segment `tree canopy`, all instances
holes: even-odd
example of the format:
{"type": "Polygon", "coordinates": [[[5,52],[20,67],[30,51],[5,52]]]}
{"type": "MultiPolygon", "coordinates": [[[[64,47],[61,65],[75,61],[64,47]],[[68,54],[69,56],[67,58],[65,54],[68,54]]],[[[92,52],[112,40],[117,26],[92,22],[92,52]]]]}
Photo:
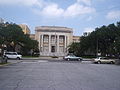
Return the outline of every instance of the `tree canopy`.
{"type": "Polygon", "coordinates": [[[4,48],[2,47],[6,46],[6,50],[9,51],[16,51],[16,47],[19,46],[22,48],[24,48],[28,50],[29,52],[32,48],[33,50],[38,48],[38,42],[36,40],[32,40],[29,36],[29,35],[24,34],[21,28],[21,27],[16,24],[12,23],[3,23],[1,24],[0,25],[0,47],[1,47],[3,51],[4,48]]]}
{"type": "Polygon", "coordinates": [[[107,26],[104,25],[98,28],[97,28],[87,36],[81,36],[79,46],[76,52],[79,52],[76,54],[80,56],[83,55],[98,55],[96,54],[101,53],[102,56],[113,56],[120,55],[120,22],[115,23],[117,24],[110,24],[107,26]]]}

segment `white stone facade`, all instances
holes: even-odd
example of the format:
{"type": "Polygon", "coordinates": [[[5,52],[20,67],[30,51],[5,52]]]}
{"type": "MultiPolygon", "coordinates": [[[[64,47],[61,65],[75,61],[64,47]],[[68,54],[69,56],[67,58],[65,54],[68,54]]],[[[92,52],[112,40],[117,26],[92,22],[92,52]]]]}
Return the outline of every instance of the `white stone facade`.
{"type": "Polygon", "coordinates": [[[67,46],[71,44],[73,41],[73,30],[70,28],[65,27],[49,26],[39,26],[41,27],[36,27],[35,30],[35,38],[39,43],[39,48],[41,57],[42,56],[64,56],[66,55],[68,51],[67,50],[67,46]]]}

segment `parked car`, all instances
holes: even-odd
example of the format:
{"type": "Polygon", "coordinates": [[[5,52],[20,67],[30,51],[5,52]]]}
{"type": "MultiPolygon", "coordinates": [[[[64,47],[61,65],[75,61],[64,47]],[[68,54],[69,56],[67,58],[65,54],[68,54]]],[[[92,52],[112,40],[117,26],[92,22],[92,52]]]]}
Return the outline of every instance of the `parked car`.
{"type": "Polygon", "coordinates": [[[3,58],[12,59],[18,59],[18,60],[22,59],[22,55],[21,55],[16,52],[4,52],[3,58]]]}
{"type": "Polygon", "coordinates": [[[94,63],[99,63],[97,64],[105,63],[109,63],[114,64],[115,62],[115,60],[111,59],[106,58],[108,57],[99,57],[95,59],[94,58],[94,63]]]}
{"type": "Polygon", "coordinates": [[[82,58],[80,57],[78,57],[74,55],[68,55],[64,57],[64,60],[70,61],[71,60],[75,60],[82,61],[82,58]]]}

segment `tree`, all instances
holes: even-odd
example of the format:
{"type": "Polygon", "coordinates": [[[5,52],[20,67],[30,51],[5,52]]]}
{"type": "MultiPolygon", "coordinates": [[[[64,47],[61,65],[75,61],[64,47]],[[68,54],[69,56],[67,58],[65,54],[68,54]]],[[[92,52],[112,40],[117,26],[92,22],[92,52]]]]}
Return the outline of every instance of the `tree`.
{"type": "MultiPolygon", "coordinates": [[[[13,23],[8,24],[10,23],[6,23],[4,24],[0,24],[0,45],[2,49],[3,52],[4,50],[4,44],[6,46],[6,50],[9,51],[16,51],[16,47],[20,46],[22,48],[26,47],[24,48],[27,49],[28,52],[31,51],[32,48],[33,50],[37,48],[38,46],[38,42],[34,40],[31,40],[29,36],[23,33],[22,28],[17,25],[13,23]]],[[[21,52],[23,52],[22,50],[21,52]]]]}
{"type": "Polygon", "coordinates": [[[91,34],[85,37],[83,36],[81,37],[80,48],[82,49],[80,49],[85,55],[85,52],[89,51],[92,52],[97,55],[98,51],[99,52],[103,55],[101,56],[107,56],[105,55],[110,56],[112,56],[118,54],[120,54],[120,22],[117,22],[117,25],[113,24],[108,24],[110,25],[106,26],[105,25],[99,28],[96,28],[95,31],[91,32],[91,34]]]}
{"type": "Polygon", "coordinates": [[[24,38],[25,42],[25,43],[23,47],[21,48],[22,50],[23,55],[33,55],[35,51],[36,52],[39,52],[38,46],[38,42],[36,40],[32,40],[29,38],[28,37],[30,36],[26,36],[25,40],[24,38]],[[29,52],[29,53],[28,54],[28,52],[29,52]]]}
{"type": "Polygon", "coordinates": [[[76,42],[72,43],[72,44],[68,46],[68,49],[69,53],[72,53],[78,56],[79,56],[78,52],[79,53],[78,51],[79,47],[79,43],[74,43],[76,42]]]}
{"type": "Polygon", "coordinates": [[[70,45],[68,50],[70,51],[68,52],[71,52],[79,56],[90,55],[97,56],[99,52],[100,53],[101,53],[102,56],[110,56],[110,57],[114,56],[118,55],[116,56],[120,55],[120,22],[117,22],[116,26],[115,24],[110,24],[107,26],[104,25],[100,27],[95,29],[95,31],[91,32],[87,37],[87,33],[85,36],[81,36],[80,41],[80,43],[73,43],[70,45]]]}

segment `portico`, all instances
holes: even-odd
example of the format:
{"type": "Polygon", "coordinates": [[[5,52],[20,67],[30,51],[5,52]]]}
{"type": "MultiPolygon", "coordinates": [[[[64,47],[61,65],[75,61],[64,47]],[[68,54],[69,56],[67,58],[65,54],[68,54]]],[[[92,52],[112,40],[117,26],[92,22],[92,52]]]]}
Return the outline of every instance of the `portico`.
{"type": "Polygon", "coordinates": [[[36,27],[36,35],[35,33],[36,37],[36,41],[37,40],[39,41],[39,45],[40,55],[43,56],[63,56],[67,54],[67,46],[72,42],[72,38],[73,32],[71,28],[61,27],[46,26],[42,26],[40,27],[36,27]]]}

